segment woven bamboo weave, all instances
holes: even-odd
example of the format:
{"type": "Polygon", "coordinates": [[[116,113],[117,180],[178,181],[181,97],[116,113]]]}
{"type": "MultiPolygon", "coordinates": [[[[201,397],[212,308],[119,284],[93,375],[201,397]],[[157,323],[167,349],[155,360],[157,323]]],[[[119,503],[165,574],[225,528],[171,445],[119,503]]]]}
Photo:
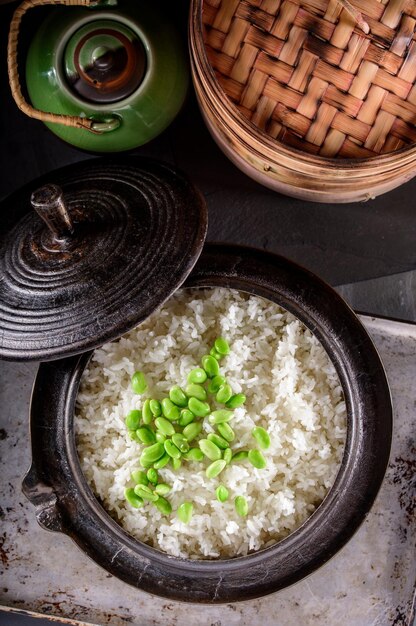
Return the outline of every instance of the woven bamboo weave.
{"type": "Polygon", "coordinates": [[[326,157],[363,158],[395,151],[416,142],[416,0],[353,0],[353,4],[371,28],[369,34],[365,34],[346,10],[335,0],[204,0],[203,8],[204,40],[209,61],[224,92],[252,124],[280,142],[309,153],[326,157]]]}

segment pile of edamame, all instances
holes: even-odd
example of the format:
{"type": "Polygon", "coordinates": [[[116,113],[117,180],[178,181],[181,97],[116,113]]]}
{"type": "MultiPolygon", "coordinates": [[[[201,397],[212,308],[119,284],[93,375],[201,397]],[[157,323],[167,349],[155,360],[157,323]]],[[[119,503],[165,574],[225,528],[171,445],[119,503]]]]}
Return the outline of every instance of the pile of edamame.
{"type": "MultiPolygon", "coordinates": [[[[133,470],[131,477],[135,487],[125,488],[125,498],[132,507],[139,508],[149,501],[165,515],[172,514],[172,507],[166,496],[172,488],[159,479],[159,471],[170,463],[174,470],[179,470],[183,461],[203,462],[207,459],[209,463],[205,471],[207,479],[218,477],[228,464],[247,460],[257,469],[266,468],[266,460],[262,451],[270,447],[270,436],[263,427],[255,427],[251,433],[257,444],[258,448],[233,452],[231,446],[235,439],[235,433],[230,424],[233,417],[233,410],[243,405],[247,397],[241,393],[234,394],[225,377],[221,375],[219,362],[230,353],[230,347],[225,338],[219,336],[209,354],[202,356],[201,367],[197,367],[189,373],[185,389],[175,384],[170,390],[168,396],[159,401],[155,399],[146,399],[141,408],[130,411],[125,420],[130,439],[146,446],[140,457],[141,469],[133,470]],[[218,432],[208,434],[206,438],[197,439],[202,431],[202,420],[208,416],[209,422],[218,432]],[[212,410],[209,400],[209,394],[220,405],[225,408],[212,410]]],[[[136,370],[131,380],[132,390],[139,395],[144,394],[148,387],[144,373],[136,370]]],[[[184,501],[176,511],[177,518],[184,523],[189,523],[193,513],[193,503],[184,501]]],[[[248,504],[243,495],[238,495],[233,499],[237,515],[244,517],[248,514],[248,504]]],[[[218,502],[226,502],[229,497],[229,490],[220,483],[215,491],[218,502]]]]}

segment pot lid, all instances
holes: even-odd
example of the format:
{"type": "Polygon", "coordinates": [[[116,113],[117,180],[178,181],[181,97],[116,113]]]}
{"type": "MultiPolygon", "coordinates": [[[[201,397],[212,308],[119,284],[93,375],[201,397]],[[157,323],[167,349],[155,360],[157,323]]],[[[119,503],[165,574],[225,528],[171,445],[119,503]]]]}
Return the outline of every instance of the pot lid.
{"type": "Polygon", "coordinates": [[[207,228],[207,213],[204,200],[195,187],[181,174],[168,165],[144,158],[128,156],[115,159],[93,159],[62,168],[27,185],[0,203],[0,358],[12,360],[50,360],[86,351],[118,337],[145,319],[181,285],[192,269],[202,250],[207,228]]]}

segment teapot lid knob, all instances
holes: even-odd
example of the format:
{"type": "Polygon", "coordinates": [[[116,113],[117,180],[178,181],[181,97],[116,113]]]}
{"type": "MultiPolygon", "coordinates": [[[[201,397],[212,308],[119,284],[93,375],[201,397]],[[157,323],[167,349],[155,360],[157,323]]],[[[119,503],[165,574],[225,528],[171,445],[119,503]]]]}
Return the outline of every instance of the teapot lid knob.
{"type": "Polygon", "coordinates": [[[73,224],[69,215],[65,202],[62,189],[56,184],[50,183],[39,188],[32,193],[30,198],[31,204],[41,218],[46,224],[55,241],[65,240],[72,235],[74,231],[73,224]]]}

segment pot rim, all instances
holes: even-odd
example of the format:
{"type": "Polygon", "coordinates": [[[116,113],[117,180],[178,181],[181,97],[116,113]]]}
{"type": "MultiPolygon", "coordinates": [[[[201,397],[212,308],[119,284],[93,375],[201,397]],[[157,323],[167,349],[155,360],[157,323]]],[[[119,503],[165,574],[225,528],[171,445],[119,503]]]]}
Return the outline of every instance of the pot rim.
{"type": "Polygon", "coordinates": [[[344,454],[335,482],[313,514],[298,528],[273,546],[245,556],[214,560],[193,560],[170,556],[131,537],[105,510],[93,493],[82,472],[76,449],[73,419],[79,381],[92,352],[41,365],[34,386],[31,408],[32,465],[23,482],[23,492],[37,508],[37,519],[43,527],[68,534],[88,556],[105,569],[125,582],[147,591],[176,600],[216,603],[251,599],[281,589],[300,580],[328,561],[352,536],[364,520],[379,490],[389,459],[392,423],[392,407],[386,376],[378,354],[368,334],[354,313],[335,291],[308,271],[281,257],[252,248],[228,245],[208,244],[183,288],[225,287],[247,292],[273,301],[297,316],[321,341],[339,375],[347,404],[348,424],[344,454]]]}

